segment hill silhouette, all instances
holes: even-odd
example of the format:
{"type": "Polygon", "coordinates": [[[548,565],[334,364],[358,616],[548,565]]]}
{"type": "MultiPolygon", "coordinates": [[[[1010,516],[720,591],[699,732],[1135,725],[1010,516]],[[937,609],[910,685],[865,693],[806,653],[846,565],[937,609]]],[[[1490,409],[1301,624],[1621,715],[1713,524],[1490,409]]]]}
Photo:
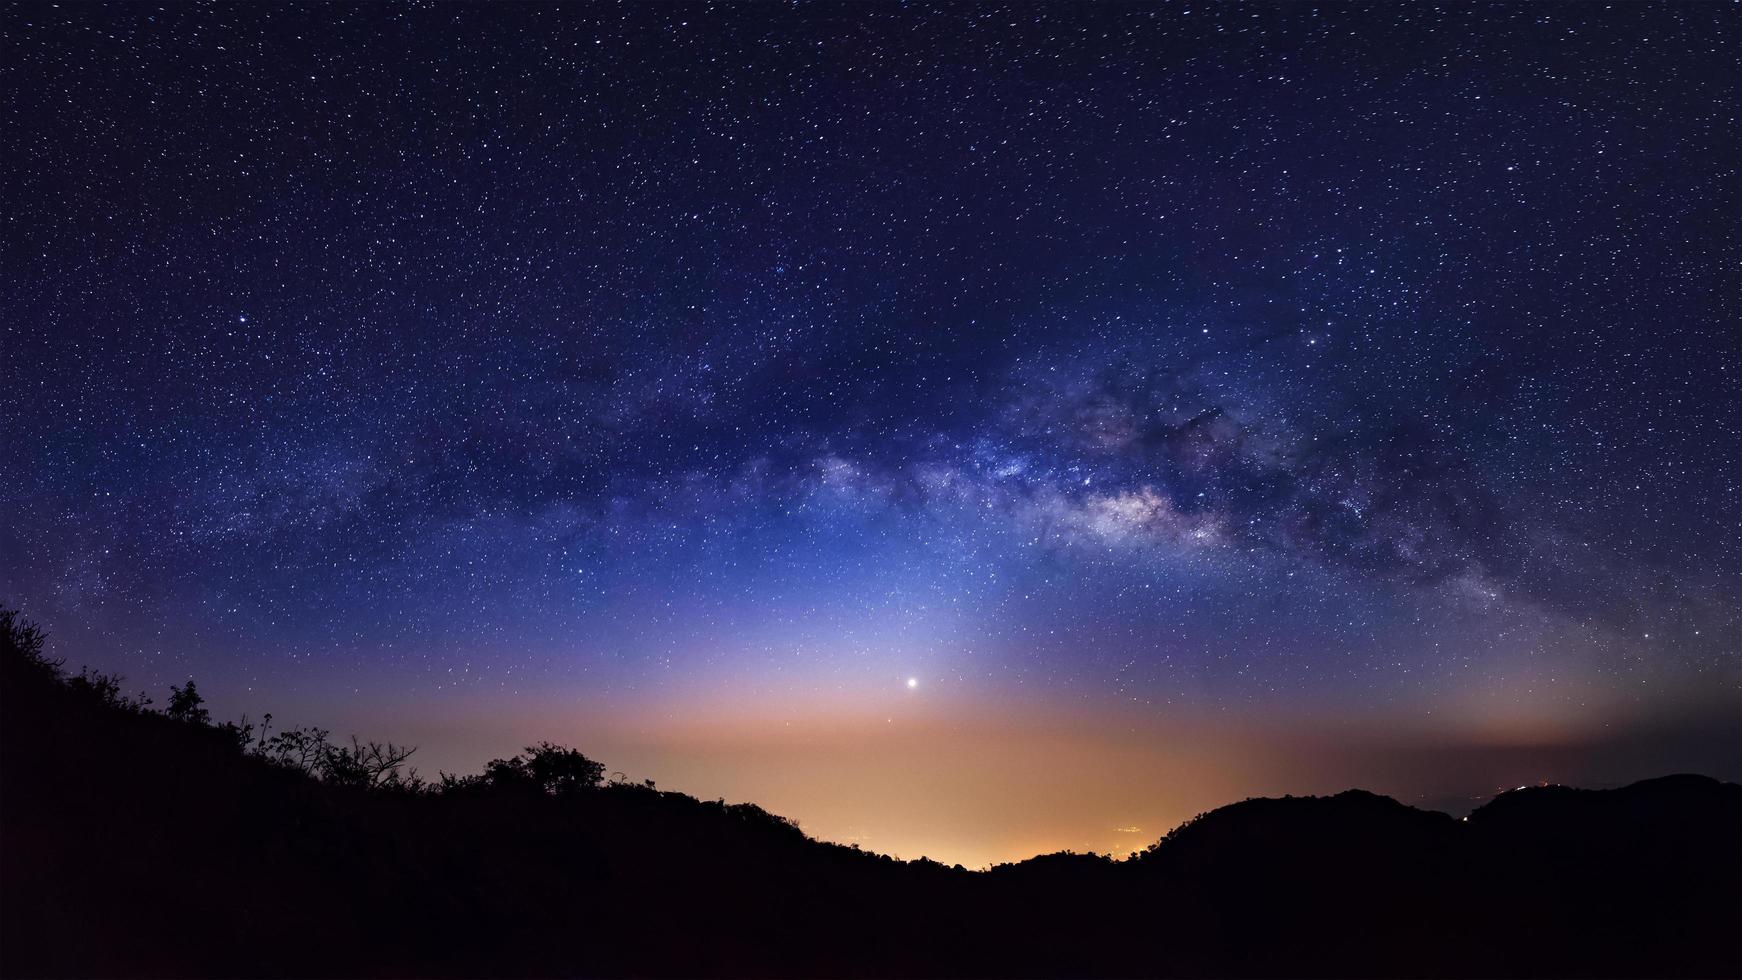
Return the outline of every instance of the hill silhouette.
{"type": "Polygon", "coordinates": [[[910,863],[806,837],[795,824],[761,810],[603,778],[603,768],[580,753],[544,743],[469,776],[417,780],[401,746],[333,742],[322,732],[209,721],[191,681],[160,712],[101,674],[69,675],[43,652],[40,633],[4,612],[0,632],[0,965],[6,976],[945,976],[1737,976],[1742,964],[1742,786],[1684,774],[1599,792],[1547,786],[1502,794],[1461,821],[1358,790],[1325,797],[1246,800],[1196,817],[1127,862],[1065,852],[976,872],[923,860],[910,863]]]}

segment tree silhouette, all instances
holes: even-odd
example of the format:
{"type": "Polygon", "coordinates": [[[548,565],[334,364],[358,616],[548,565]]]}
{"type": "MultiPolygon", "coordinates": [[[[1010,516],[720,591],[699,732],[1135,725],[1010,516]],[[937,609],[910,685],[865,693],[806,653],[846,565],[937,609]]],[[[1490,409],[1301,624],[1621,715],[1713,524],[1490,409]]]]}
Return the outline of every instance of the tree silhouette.
{"type": "Polygon", "coordinates": [[[401,772],[401,767],[417,749],[388,742],[362,741],[353,734],[349,746],[322,745],[319,757],[319,775],[323,780],[337,785],[368,789],[404,786],[416,782],[415,772],[401,772]]]}
{"type": "Polygon", "coordinates": [[[525,747],[523,754],[487,762],[483,774],[461,778],[444,773],[437,788],[443,793],[517,793],[567,797],[581,792],[598,788],[604,777],[605,767],[573,749],[547,742],[525,747]]]}
{"type": "Polygon", "coordinates": [[[168,717],[176,720],[204,725],[210,723],[209,711],[203,707],[204,699],[198,692],[194,681],[190,678],[184,687],[171,686],[171,693],[165,712],[168,717]]]}
{"type": "Polygon", "coordinates": [[[541,741],[538,745],[527,747],[527,768],[536,784],[545,792],[554,795],[566,795],[597,787],[603,778],[604,766],[588,758],[579,751],[541,741]]]}
{"type": "Polygon", "coordinates": [[[289,728],[263,740],[256,750],[259,755],[278,764],[312,775],[318,775],[322,761],[331,747],[327,730],[309,726],[289,728]]]}

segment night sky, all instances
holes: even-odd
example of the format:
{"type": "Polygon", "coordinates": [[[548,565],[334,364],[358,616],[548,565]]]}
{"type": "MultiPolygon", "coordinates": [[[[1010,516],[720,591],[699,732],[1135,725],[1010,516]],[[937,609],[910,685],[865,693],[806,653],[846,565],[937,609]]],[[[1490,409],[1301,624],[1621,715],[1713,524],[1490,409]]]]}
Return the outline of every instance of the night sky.
{"type": "Polygon", "coordinates": [[[1605,785],[1681,770],[1742,779],[1742,357],[1736,6],[1732,5],[765,5],[6,6],[0,35],[0,599],[51,629],[55,655],[123,675],[155,696],[192,675],[215,710],[419,744],[423,772],[466,771],[546,737],[666,788],[760,803],[827,839],[976,865],[1066,847],[1126,853],[1200,810],[1249,796],[1366,788],[1449,810],[1524,781],[1605,785]]]}

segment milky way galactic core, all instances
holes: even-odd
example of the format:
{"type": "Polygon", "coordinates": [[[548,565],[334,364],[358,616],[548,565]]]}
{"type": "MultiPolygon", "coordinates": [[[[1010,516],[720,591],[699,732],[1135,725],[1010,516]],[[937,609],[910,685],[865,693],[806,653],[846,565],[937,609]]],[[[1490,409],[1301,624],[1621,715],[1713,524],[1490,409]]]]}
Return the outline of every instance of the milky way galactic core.
{"type": "Polygon", "coordinates": [[[1199,810],[1248,795],[1368,788],[1451,810],[1502,785],[1558,779],[1596,785],[1687,769],[1741,779],[1742,427],[1735,7],[1721,4],[1287,5],[8,6],[1,15],[0,598],[53,631],[56,656],[118,672],[152,693],[195,676],[215,708],[419,744],[424,769],[469,770],[538,738],[569,742],[638,779],[769,806],[823,837],[977,864],[1064,846],[1124,853],[1199,810]]]}

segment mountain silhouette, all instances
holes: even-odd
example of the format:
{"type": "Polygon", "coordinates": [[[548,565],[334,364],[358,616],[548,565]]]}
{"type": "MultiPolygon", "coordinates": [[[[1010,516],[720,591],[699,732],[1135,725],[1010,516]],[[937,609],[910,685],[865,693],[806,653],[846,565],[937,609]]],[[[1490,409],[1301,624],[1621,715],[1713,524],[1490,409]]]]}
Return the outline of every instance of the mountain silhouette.
{"type": "Polygon", "coordinates": [[[1460,820],[1365,792],[1238,802],[1195,818],[1128,861],[1064,852],[975,872],[924,860],[909,862],[808,838],[796,825],[750,804],[730,805],[603,777],[603,768],[572,749],[537,745],[474,776],[422,782],[405,775],[406,749],[362,743],[333,745],[322,732],[209,722],[193,685],[175,689],[166,711],[121,696],[118,680],[89,672],[73,678],[42,653],[41,636],[7,612],[0,632],[0,973],[16,976],[1736,976],[1742,970],[1742,786],[1685,774],[1599,791],[1542,786],[1505,793],[1460,820]]]}

